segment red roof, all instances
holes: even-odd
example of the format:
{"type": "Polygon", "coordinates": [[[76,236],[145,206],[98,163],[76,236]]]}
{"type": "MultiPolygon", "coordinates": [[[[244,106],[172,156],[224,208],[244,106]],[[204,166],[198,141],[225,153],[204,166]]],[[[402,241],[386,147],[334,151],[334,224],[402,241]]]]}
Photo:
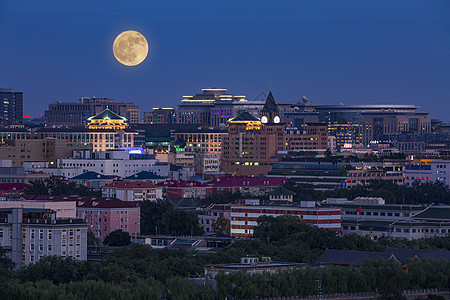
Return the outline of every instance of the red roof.
{"type": "Polygon", "coordinates": [[[104,185],[103,188],[110,188],[114,187],[119,188],[131,188],[129,189],[136,188],[157,188],[158,186],[149,182],[138,182],[120,181],[114,181],[114,182],[104,185]]]}
{"type": "Polygon", "coordinates": [[[0,190],[1,192],[5,192],[24,191],[27,184],[25,183],[0,183],[0,190]]]}
{"type": "Polygon", "coordinates": [[[212,180],[208,182],[209,185],[225,187],[249,186],[279,186],[283,184],[289,180],[287,178],[279,177],[254,177],[232,176],[224,176],[219,178],[212,180]]]}
{"type": "Polygon", "coordinates": [[[72,201],[76,202],[76,207],[93,208],[131,208],[138,207],[140,202],[138,201],[123,201],[115,198],[99,197],[91,197],[69,196],[63,196],[41,195],[24,195],[22,198],[26,200],[39,201],[50,201],[57,202],[68,201],[72,201]]]}
{"type": "Polygon", "coordinates": [[[165,180],[161,182],[160,181],[157,185],[159,186],[174,187],[209,187],[209,186],[203,183],[196,181],[175,180],[174,180],[165,180]]]}

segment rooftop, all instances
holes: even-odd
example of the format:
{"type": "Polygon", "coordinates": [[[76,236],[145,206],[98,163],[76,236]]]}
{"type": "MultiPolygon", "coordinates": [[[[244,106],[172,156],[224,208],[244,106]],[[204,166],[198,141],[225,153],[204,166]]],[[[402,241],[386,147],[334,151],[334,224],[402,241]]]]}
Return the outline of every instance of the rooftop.
{"type": "Polygon", "coordinates": [[[112,111],[108,108],[107,108],[98,114],[87,119],[90,120],[122,120],[124,121],[128,120],[124,117],[120,116],[112,111]]]}

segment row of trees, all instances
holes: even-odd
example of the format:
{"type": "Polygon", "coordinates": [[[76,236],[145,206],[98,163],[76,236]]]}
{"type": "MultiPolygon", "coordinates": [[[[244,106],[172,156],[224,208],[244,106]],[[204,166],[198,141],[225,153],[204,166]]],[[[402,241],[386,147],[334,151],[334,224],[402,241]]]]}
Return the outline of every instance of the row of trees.
{"type": "Polygon", "coordinates": [[[154,250],[144,245],[134,245],[129,248],[119,249],[115,255],[97,264],[93,265],[70,258],[52,257],[45,257],[38,262],[13,273],[10,278],[5,278],[0,285],[0,293],[3,299],[159,299],[223,299],[228,298],[249,299],[259,297],[279,297],[315,295],[321,293],[325,294],[363,292],[378,292],[393,299],[402,299],[401,291],[407,289],[442,288],[450,286],[450,261],[416,260],[407,261],[407,267],[393,260],[382,259],[364,262],[360,268],[331,266],[320,268],[313,268],[306,266],[285,272],[271,274],[267,273],[248,275],[242,272],[228,274],[220,273],[216,278],[216,291],[209,285],[199,285],[187,279],[189,275],[201,274],[203,265],[207,263],[215,263],[219,257],[215,256],[189,255],[186,251],[154,250]]]}
{"type": "Polygon", "coordinates": [[[67,196],[71,195],[101,197],[101,191],[94,190],[87,187],[83,185],[77,185],[73,182],[68,183],[64,181],[54,177],[48,177],[50,178],[36,180],[31,182],[26,186],[25,190],[25,194],[30,195],[60,195],[67,196]]]}
{"type": "Polygon", "coordinates": [[[401,294],[404,289],[445,288],[450,286],[450,261],[412,260],[407,262],[408,272],[397,261],[380,259],[372,261],[366,261],[360,268],[330,266],[322,268],[313,268],[309,267],[301,268],[292,271],[272,274],[267,273],[248,276],[243,273],[221,274],[217,277],[217,294],[220,299],[234,297],[240,299],[246,299],[270,297],[307,296],[309,295],[343,293],[368,292],[378,292],[387,298],[396,299],[403,299],[401,294]]]}
{"type": "Polygon", "coordinates": [[[297,184],[291,181],[287,182],[284,186],[290,190],[296,192],[295,201],[302,201],[307,200],[312,201],[320,201],[329,197],[353,199],[357,197],[380,197],[385,199],[386,203],[393,204],[425,204],[438,203],[450,205],[450,188],[441,182],[414,183],[412,186],[400,185],[381,180],[373,180],[370,184],[357,186],[350,189],[338,189],[323,192],[314,190],[312,186],[305,184],[297,184]]]}

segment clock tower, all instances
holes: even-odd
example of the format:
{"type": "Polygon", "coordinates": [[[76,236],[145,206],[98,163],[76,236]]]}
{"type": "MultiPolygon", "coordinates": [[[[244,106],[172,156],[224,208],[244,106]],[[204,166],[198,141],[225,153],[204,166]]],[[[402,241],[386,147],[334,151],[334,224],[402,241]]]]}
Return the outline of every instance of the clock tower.
{"type": "Polygon", "coordinates": [[[280,122],[280,116],[278,107],[275,102],[272,92],[269,92],[269,94],[267,98],[263,108],[261,111],[261,119],[260,119],[263,124],[279,124],[280,122]]]}

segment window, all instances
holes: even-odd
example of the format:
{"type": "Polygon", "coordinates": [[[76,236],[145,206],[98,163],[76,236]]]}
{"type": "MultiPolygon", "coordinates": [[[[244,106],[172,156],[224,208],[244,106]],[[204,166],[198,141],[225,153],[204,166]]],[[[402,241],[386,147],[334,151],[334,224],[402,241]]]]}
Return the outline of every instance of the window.
{"type": "Polygon", "coordinates": [[[34,229],[32,229],[31,232],[31,237],[29,238],[34,239],[35,238],[34,233],[34,229]]]}
{"type": "Polygon", "coordinates": [[[47,251],[50,252],[52,251],[52,246],[50,243],[47,247],[47,251]]]}
{"type": "Polygon", "coordinates": [[[48,230],[48,240],[51,240],[52,238],[52,230],[48,230]]]}
{"type": "Polygon", "coordinates": [[[39,232],[39,239],[42,240],[44,239],[44,230],[40,229],[39,232]]]}

